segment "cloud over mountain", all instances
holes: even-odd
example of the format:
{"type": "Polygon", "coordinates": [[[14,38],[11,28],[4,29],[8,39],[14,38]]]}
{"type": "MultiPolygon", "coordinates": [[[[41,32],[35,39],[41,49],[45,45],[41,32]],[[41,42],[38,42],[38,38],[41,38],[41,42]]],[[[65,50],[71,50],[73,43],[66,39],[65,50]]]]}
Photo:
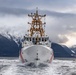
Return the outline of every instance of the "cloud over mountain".
{"type": "MultiPolygon", "coordinates": [[[[72,36],[70,34],[76,33],[76,8],[75,10],[76,6],[76,0],[46,0],[48,1],[40,0],[0,0],[0,33],[2,33],[8,31],[10,34],[15,35],[21,36],[24,35],[29,27],[27,23],[29,21],[31,21],[30,17],[29,19],[27,15],[32,12],[35,12],[37,6],[40,14],[45,14],[47,15],[45,20],[46,22],[46,32],[50,37],[51,41],[59,43],[65,43],[69,41],[71,39],[68,39],[68,36],[72,36]]],[[[75,35],[72,35],[74,38],[76,34],[73,34],[75,35]]]]}

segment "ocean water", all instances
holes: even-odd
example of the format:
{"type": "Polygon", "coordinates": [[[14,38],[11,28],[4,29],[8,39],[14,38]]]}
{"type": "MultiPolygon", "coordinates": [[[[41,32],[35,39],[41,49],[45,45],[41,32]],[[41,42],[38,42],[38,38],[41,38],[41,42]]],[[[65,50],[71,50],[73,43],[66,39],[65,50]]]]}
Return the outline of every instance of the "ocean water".
{"type": "Polygon", "coordinates": [[[34,67],[26,66],[20,62],[18,58],[0,58],[0,75],[76,75],[76,59],[54,59],[52,63],[47,65],[48,66],[41,67],[43,66],[34,67]]]}

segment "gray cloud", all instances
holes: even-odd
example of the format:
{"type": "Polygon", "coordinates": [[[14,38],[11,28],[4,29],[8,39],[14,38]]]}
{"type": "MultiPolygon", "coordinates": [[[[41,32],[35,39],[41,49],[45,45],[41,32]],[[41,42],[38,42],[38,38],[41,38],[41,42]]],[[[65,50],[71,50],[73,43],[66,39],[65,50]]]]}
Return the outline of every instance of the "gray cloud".
{"type": "MultiPolygon", "coordinates": [[[[14,15],[23,15],[27,14],[31,12],[35,12],[36,9],[30,9],[32,10],[27,9],[17,8],[10,8],[4,7],[0,7],[0,14],[6,14],[11,15],[9,14],[14,15]]],[[[71,17],[69,16],[73,17],[71,16],[76,16],[76,14],[70,13],[63,13],[54,11],[42,10],[38,9],[39,11],[39,13],[44,14],[46,13],[48,16],[59,17],[71,17]]]]}
{"type": "Polygon", "coordinates": [[[44,0],[46,1],[42,0],[0,0],[0,7],[4,7],[17,8],[28,8],[26,9],[30,8],[28,9],[34,9],[32,8],[38,7],[42,9],[47,9],[51,10],[52,9],[56,11],[59,9],[66,9],[67,7],[71,7],[75,5],[76,5],[76,0],[44,0]]]}
{"type": "Polygon", "coordinates": [[[65,35],[63,35],[60,37],[57,35],[59,34],[53,34],[50,36],[50,40],[53,42],[60,43],[65,43],[69,40],[68,39],[65,35]],[[53,35],[53,36],[52,37],[52,35],[53,35]]]}
{"type": "Polygon", "coordinates": [[[26,10],[28,9],[24,10],[26,9],[14,8],[10,8],[0,7],[0,14],[11,15],[23,15],[27,14],[32,10],[26,10]]]}
{"type": "MultiPolygon", "coordinates": [[[[11,15],[18,17],[20,14],[20,18],[21,17],[28,14],[28,13],[35,12],[36,7],[40,8],[39,9],[39,13],[41,14],[45,14],[48,16],[46,17],[47,19],[46,23],[47,21],[46,30],[47,32],[50,37],[51,40],[58,43],[64,43],[68,41],[68,39],[65,35],[75,32],[76,32],[76,20],[75,22],[76,18],[76,13],[73,14],[72,12],[62,13],[59,11],[63,10],[63,11],[68,9],[69,7],[72,11],[72,9],[76,4],[76,0],[44,0],[46,1],[42,0],[0,0],[0,16],[3,15],[8,15],[6,16],[11,15]],[[59,35],[62,35],[62,37],[59,37],[59,35]],[[53,18],[53,22],[52,20],[53,18]]],[[[24,32],[25,29],[23,24],[23,26],[19,28],[19,27],[17,28],[16,26],[16,29],[12,28],[11,27],[12,31],[13,32],[17,33],[16,32],[16,30],[21,29],[19,33],[22,31],[22,28],[24,32]]],[[[9,27],[6,29],[10,29],[9,27]]]]}
{"type": "MultiPolygon", "coordinates": [[[[60,37],[57,35],[63,35],[68,34],[72,32],[75,32],[76,30],[76,24],[75,26],[76,22],[75,20],[76,18],[76,14],[66,13],[55,12],[55,11],[41,10],[39,8],[39,13],[42,14],[47,13],[45,14],[51,18],[55,18],[54,22],[56,23],[53,24],[51,23],[51,19],[48,20],[50,20],[50,24],[47,22],[48,25],[46,26],[46,30],[49,35],[51,40],[58,43],[63,43],[68,41],[67,37],[63,36],[64,37],[60,37]]],[[[14,8],[10,9],[12,8],[4,8],[4,7],[0,9],[0,13],[8,15],[13,15],[17,16],[21,15],[25,15],[31,12],[34,12],[36,10],[30,10],[24,9],[14,8]]],[[[12,28],[12,33],[14,31],[15,33],[16,30],[13,30],[12,28]]],[[[18,28],[16,27],[17,31],[19,29],[19,26],[18,28]]],[[[21,28],[20,32],[22,30],[21,28]]]]}

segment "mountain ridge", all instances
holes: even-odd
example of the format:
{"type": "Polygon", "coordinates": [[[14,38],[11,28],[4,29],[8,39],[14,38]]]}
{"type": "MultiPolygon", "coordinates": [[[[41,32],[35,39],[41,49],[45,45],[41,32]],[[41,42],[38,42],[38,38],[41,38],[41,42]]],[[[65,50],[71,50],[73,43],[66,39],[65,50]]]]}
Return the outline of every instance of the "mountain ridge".
{"type": "MultiPolygon", "coordinates": [[[[17,38],[15,36],[12,36],[13,35],[7,34],[7,36],[4,36],[4,35],[0,34],[0,57],[18,57],[19,56],[19,52],[21,50],[22,47],[21,47],[21,43],[23,40],[22,38],[18,38],[18,37],[17,38]],[[8,37],[7,36],[8,36],[8,37]],[[9,37],[9,38],[8,38],[9,37]]],[[[76,53],[73,52],[73,51],[71,51],[72,50],[67,47],[67,46],[63,46],[56,43],[55,43],[54,42],[51,44],[51,48],[53,49],[54,52],[54,55],[55,57],[75,57],[76,53]]]]}

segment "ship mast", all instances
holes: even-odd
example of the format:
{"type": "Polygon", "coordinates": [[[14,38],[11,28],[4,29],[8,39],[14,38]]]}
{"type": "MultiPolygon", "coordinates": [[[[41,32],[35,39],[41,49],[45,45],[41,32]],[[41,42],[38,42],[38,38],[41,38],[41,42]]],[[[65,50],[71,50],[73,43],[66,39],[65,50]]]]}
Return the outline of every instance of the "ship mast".
{"type": "Polygon", "coordinates": [[[46,16],[47,15],[39,15],[38,12],[38,7],[36,10],[36,13],[32,14],[33,13],[27,15],[32,18],[32,22],[31,23],[29,22],[27,23],[31,25],[30,29],[29,30],[31,38],[34,34],[38,33],[37,34],[38,37],[40,34],[41,37],[45,35],[45,31],[43,27],[43,25],[47,24],[44,22],[44,24],[41,20],[42,18],[46,16]]]}

